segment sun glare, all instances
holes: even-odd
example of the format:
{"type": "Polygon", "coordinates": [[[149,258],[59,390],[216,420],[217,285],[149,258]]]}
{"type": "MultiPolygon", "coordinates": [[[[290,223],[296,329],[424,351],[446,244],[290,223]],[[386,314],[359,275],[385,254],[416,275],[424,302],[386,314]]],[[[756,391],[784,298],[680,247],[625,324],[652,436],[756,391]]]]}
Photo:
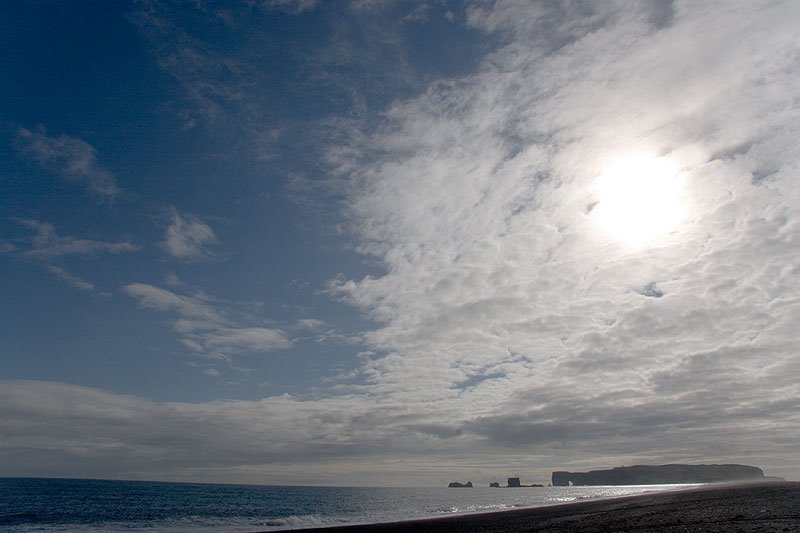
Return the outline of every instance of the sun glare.
{"type": "Polygon", "coordinates": [[[685,209],[680,197],[681,189],[681,177],[675,165],[666,158],[634,156],[615,160],[595,180],[595,186],[598,202],[592,212],[592,216],[602,228],[614,238],[636,245],[645,245],[653,243],[658,239],[671,232],[678,226],[685,216],[685,209]]]}

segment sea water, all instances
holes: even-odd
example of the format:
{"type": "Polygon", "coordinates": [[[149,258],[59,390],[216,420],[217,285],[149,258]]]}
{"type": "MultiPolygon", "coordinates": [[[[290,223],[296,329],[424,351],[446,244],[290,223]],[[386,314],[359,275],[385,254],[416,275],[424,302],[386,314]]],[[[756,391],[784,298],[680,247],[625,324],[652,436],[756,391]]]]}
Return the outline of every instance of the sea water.
{"type": "Polygon", "coordinates": [[[664,486],[476,488],[362,488],[267,486],[67,479],[0,478],[0,530],[14,532],[47,531],[118,531],[201,532],[231,531],[246,532],[284,530],[295,528],[382,522],[550,505],[578,501],[631,495],[685,487],[680,485],[664,486]]]}

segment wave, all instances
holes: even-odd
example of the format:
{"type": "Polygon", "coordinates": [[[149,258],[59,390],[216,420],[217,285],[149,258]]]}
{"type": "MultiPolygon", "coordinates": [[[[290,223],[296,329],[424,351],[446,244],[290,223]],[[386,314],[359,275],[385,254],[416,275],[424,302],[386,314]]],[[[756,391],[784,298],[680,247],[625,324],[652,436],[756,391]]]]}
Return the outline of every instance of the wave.
{"type": "Polygon", "coordinates": [[[286,517],[267,520],[262,523],[265,527],[291,527],[295,528],[304,527],[319,527],[331,524],[330,519],[324,520],[318,516],[314,515],[291,515],[286,517]]]}

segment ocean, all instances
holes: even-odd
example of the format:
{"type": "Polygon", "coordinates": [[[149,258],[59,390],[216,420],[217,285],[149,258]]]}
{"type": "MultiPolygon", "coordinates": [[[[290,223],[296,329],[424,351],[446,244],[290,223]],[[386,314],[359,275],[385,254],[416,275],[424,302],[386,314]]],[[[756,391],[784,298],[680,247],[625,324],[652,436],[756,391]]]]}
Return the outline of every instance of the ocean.
{"type": "Polygon", "coordinates": [[[108,532],[132,531],[185,532],[247,532],[285,530],[293,528],[380,522],[541,506],[583,500],[613,497],[680,488],[685,486],[565,487],[493,488],[364,488],[267,486],[69,479],[0,478],[0,530],[7,532],[57,531],[108,532]]]}

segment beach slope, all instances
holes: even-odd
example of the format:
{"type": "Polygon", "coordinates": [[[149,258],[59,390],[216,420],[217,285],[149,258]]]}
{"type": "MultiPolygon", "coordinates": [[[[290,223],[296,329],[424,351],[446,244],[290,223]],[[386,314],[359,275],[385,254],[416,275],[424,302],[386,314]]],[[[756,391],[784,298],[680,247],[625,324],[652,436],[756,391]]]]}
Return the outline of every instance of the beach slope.
{"type": "Polygon", "coordinates": [[[800,483],[795,482],[708,486],[690,490],[649,494],[630,497],[536,508],[371,525],[361,525],[314,529],[315,533],[328,532],[356,533],[372,531],[393,532],[542,532],[550,531],[571,532],[677,532],[692,531],[715,532],[748,531],[771,532],[800,532],[800,483]]]}

